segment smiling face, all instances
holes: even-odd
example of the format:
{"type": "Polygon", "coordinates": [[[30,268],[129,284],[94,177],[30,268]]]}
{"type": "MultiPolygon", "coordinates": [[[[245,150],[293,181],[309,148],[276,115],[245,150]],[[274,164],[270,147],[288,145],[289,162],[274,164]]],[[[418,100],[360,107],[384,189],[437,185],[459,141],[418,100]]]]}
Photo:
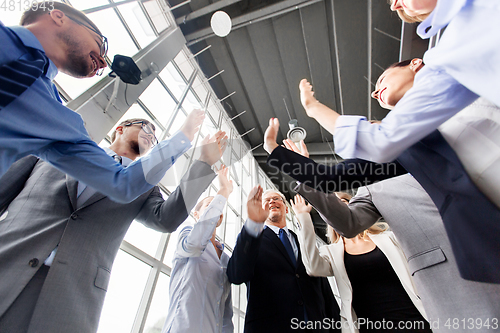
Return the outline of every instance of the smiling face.
{"type": "Polygon", "coordinates": [[[392,11],[397,11],[401,10],[407,15],[411,17],[415,17],[428,14],[432,12],[436,6],[437,0],[391,0],[391,4],[390,7],[392,11]]]}
{"type": "Polygon", "coordinates": [[[376,90],[371,94],[372,98],[377,99],[381,107],[388,109],[394,108],[395,106],[404,95],[413,85],[414,79],[417,72],[423,65],[421,59],[413,59],[407,66],[399,67],[393,67],[386,70],[378,79],[376,85],[376,90]]]}
{"type": "Polygon", "coordinates": [[[101,55],[101,49],[102,39],[97,33],[82,25],[76,23],[66,16],[68,27],[67,29],[59,32],[57,36],[66,52],[66,58],[62,65],[59,69],[63,72],[71,76],[79,78],[88,77],[93,77],[99,69],[107,67],[107,65],[104,59],[101,55]]]}
{"type": "Polygon", "coordinates": [[[262,204],[263,208],[269,210],[269,214],[266,222],[270,222],[273,224],[286,224],[286,215],[288,212],[288,208],[285,203],[283,198],[280,193],[273,191],[268,191],[263,194],[262,199],[262,204]]]}

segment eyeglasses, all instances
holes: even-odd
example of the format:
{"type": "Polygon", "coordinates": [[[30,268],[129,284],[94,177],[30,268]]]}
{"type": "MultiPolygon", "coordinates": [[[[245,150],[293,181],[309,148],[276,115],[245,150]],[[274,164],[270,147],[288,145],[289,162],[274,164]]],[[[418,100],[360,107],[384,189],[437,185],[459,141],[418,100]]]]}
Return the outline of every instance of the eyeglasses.
{"type": "Polygon", "coordinates": [[[270,197],[272,198],[267,198],[263,201],[266,203],[268,203],[272,201],[279,201],[283,202],[283,199],[280,197],[270,197]]]}
{"type": "MultiPolygon", "coordinates": [[[[107,38],[97,31],[97,30],[90,26],[70,16],[66,16],[76,23],[80,25],[85,27],[96,34],[101,38],[101,44],[99,45],[100,51],[100,56],[104,58],[107,54],[108,50],[108,42],[107,38]]],[[[100,76],[103,74],[104,68],[101,69],[95,74],[100,76]]]]}
{"type": "Polygon", "coordinates": [[[132,125],[141,124],[141,128],[147,135],[151,135],[153,137],[152,142],[152,146],[154,146],[158,144],[158,141],[154,133],[154,131],[149,124],[144,121],[137,121],[123,125],[126,126],[128,126],[127,127],[132,125]]]}

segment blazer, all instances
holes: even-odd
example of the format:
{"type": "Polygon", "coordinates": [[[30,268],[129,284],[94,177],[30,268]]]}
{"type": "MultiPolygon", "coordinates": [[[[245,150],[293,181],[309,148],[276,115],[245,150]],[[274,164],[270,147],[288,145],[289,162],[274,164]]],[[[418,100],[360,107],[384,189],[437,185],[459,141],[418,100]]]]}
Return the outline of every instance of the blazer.
{"type": "Polygon", "coordinates": [[[100,193],[96,193],[77,209],[77,181],[57,170],[47,163],[32,156],[17,161],[0,180],[0,212],[7,211],[7,216],[0,223],[0,316],[6,311],[57,245],[58,249],[43,286],[29,326],[28,333],[65,332],[89,333],[96,332],[110,276],[112,264],[127,230],[134,219],[153,229],[163,232],[172,232],[185,220],[199,197],[216,176],[209,165],[203,162],[195,161],[182,179],[179,186],[165,201],[162,197],[159,188],[155,187],[128,204],[118,204],[100,193]]]}
{"type": "MultiPolygon", "coordinates": [[[[487,318],[496,318],[500,312],[500,285],[466,280],[461,278],[451,246],[438,211],[427,193],[411,175],[403,175],[361,188],[347,206],[333,194],[326,194],[303,185],[298,186],[298,192],[312,204],[329,224],[346,237],[352,237],[371,226],[381,217],[388,223],[398,240],[407,260],[409,269],[422,302],[433,332],[454,332],[453,328],[444,325],[449,318],[465,319],[476,318],[485,322],[487,318]]],[[[479,327],[473,332],[488,332],[487,327],[479,327]]]]}
{"type": "MultiPolygon", "coordinates": [[[[340,315],[343,322],[342,328],[342,332],[350,332],[354,333],[359,331],[354,324],[357,318],[352,307],[352,287],[344,265],[344,242],[341,237],[337,243],[322,246],[318,248],[316,244],[316,237],[310,214],[306,213],[302,213],[297,215],[301,228],[299,229],[298,236],[304,265],[308,274],[314,276],[335,276],[340,298],[340,315]]],[[[368,236],[385,255],[393,268],[401,283],[411,300],[423,317],[427,318],[421,300],[417,294],[415,286],[409,272],[409,268],[404,254],[400,246],[392,232],[388,231],[380,234],[369,234],[368,236]]]]}
{"type": "MultiPolygon", "coordinates": [[[[328,282],[326,278],[312,277],[308,275],[302,262],[300,249],[298,256],[296,268],[293,264],[278,236],[269,228],[265,228],[260,235],[256,238],[248,234],[244,226],[238,237],[232,256],[228,262],[227,273],[230,282],[236,284],[246,283],[247,289],[247,305],[244,333],[281,333],[302,331],[292,328],[299,322],[304,320],[304,308],[307,313],[308,321],[322,321],[326,318],[339,321],[339,309],[328,282]]],[[[326,332],[329,330],[322,330],[316,329],[307,332],[326,332]]],[[[292,231],[292,234],[297,242],[297,237],[292,231]]]]}
{"type": "MultiPolygon", "coordinates": [[[[402,153],[397,160],[423,187],[437,207],[448,234],[460,273],[463,278],[475,281],[494,283],[500,283],[500,241],[500,222],[500,209],[482,193],[465,170],[457,155],[437,129],[426,137],[402,153]]],[[[387,172],[386,167],[378,168],[374,163],[361,160],[344,160],[341,165],[348,165],[347,169],[336,167],[329,168],[311,167],[311,160],[278,146],[268,158],[267,163],[280,169],[301,182],[307,181],[307,185],[320,190],[334,188],[334,191],[371,184],[382,177],[390,178],[395,172],[387,172]],[[360,183],[357,179],[358,171],[364,175],[364,183],[360,183]],[[325,187],[323,183],[331,183],[325,187]]],[[[482,141],[475,136],[461,135],[453,140],[453,145],[460,144],[474,149],[474,145],[467,141],[473,139],[479,146],[482,141]]],[[[473,124],[470,130],[490,130],[497,127],[483,120],[482,125],[473,124]]],[[[489,176],[490,170],[486,170],[488,179],[494,180],[494,177],[489,176]]],[[[493,164],[498,156],[493,154],[493,164]]],[[[499,186],[488,186],[493,190],[499,186]]],[[[452,136],[447,134],[447,139],[451,140],[452,136]]]]}

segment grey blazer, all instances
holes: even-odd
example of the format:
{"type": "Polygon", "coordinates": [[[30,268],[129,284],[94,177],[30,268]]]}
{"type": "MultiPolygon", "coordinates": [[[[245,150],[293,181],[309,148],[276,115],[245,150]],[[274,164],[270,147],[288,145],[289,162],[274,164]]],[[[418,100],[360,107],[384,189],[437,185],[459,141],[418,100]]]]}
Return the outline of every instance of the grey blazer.
{"type": "Polygon", "coordinates": [[[6,311],[53,250],[58,244],[58,249],[39,297],[29,328],[28,333],[65,333],[69,332],[82,333],[96,332],[110,276],[112,264],[127,230],[134,219],[153,229],[163,232],[172,232],[186,219],[199,197],[216,176],[209,165],[196,160],[183,177],[179,187],[164,201],[157,186],[127,204],[119,204],[96,192],[80,208],[76,208],[77,192],[77,181],[62,173],[45,162],[30,156],[16,162],[0,180],[0,213],[7,210],[7,217],[0,222],[0,316],[6,311]]]}
{"type": "Polygon", "coordinates": [[[408,174],[379,182],[359,189],[357,194],[347,206],[333,194],[325,194],[300,183],[296,190],[313,205],[327,223],[334,227],[337,232],[346,237],[353,237],[373,224],[383,217],[390,226],[398,240],[406,256],[412,276],[434,332],[491,332],[491,328],[472,326],[473,330],[468,330],[469,318],[481,318],[483,323],[489,318],[490,324],[494,317],[500,326],[500,285],[470,281],[461,278],[439,212],[425,191],[411,175],[408,174]],[[460,320],[460,329],[453,329],[453,318],[460,320]],[[446,326],[447,321],[450,326],[446,326]]]}

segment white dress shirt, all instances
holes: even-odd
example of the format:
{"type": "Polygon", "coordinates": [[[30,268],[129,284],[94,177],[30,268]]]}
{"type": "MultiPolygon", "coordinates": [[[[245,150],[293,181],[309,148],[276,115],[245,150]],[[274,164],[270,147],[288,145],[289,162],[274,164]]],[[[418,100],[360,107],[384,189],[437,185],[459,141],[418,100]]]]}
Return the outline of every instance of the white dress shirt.
{"type": "Polygon", "coordinates": [[[500,106],[500,46],[500,1],[482,0],[438,0],[436,8],[426,20],[419,25],[418,31],[422,37],[427,38],[436,33],[441,28],[448,25],[437,46],[425,53],[424,60],[425,66],[416,74],[414,85],[383,120],[381,124],[370,124],[364,117],[342,116],[337,120],[334,139],[336,152],[344,158],[361,158],[377,162],[390,162],[406,149],[429,134],[448,119],[481,96],[500,106]]]}
{"type": "Polygon", "coordinates": [[[231,285],[228,280],[226,273],[229,257],[224,251],[219,259],[215,248],[210,240],[227,199],[221,195],[217,195],[203,213],[198,221],[193,227],[187,226],[180,233],[177,247],[174,257],[172,274],[170,280],[170,303],[166,320],[162,332],[181,333],[225,333],[233,332],[232,317],[233,313],[231,297],[231,285]]]}

